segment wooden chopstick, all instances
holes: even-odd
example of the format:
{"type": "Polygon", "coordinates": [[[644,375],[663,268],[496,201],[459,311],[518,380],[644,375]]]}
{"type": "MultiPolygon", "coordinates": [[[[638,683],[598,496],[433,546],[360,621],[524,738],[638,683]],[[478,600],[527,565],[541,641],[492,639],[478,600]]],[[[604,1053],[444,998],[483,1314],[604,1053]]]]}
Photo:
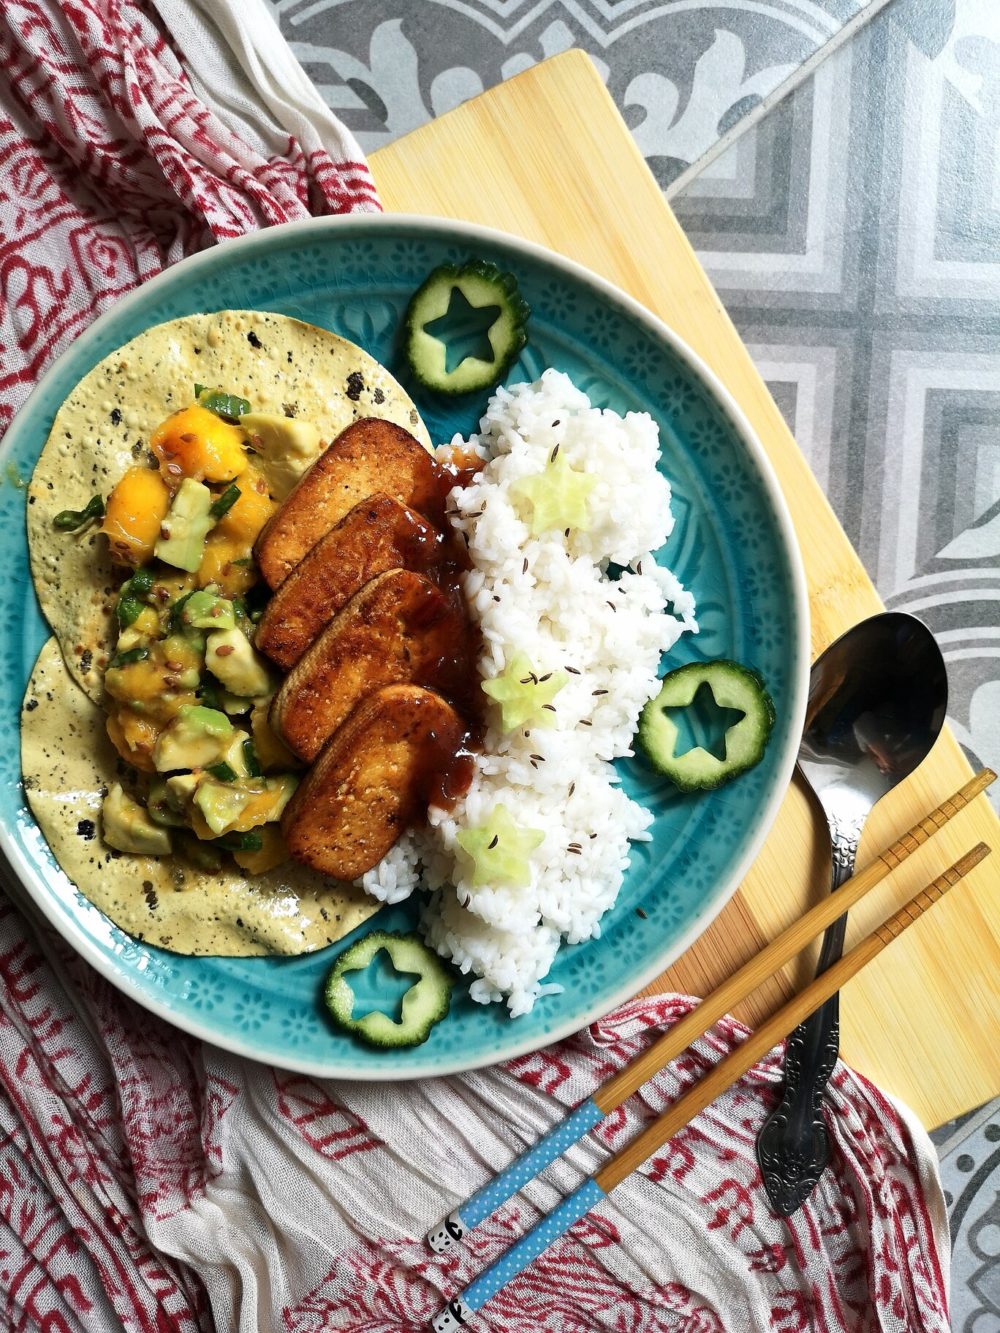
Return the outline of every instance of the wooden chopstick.
{"type": "Polygon", "coordinates": [[[843,986],[991,852],[987,844],[979,843],[843,956],[747,1036],[740,1046],[711,1070],[699,1083],[654,1121],[595,1175],[597,1182],[607,1193],[726,1089],[733,1085],[752,1065],[843,986]]]}
{"type": "Polygon", "coordinates": [[[734,1084],[749,1068],[863,968],[991,852],[987,844],[979,843],[828,969],[813,980],[749,1036],[698,1083],[567,1198],[441,1310],[431,1323],[435,1333],[449,1333],[465,1322],[468,1314],[478,1309],[634,1171],[724,1091],[734,1084]]]}
{"type": "Polygon", "coordinates": [[[758,987],[857,902],[995,780],[997,774],[985,768],[865,867],[782,932],[627,1066],[601,1086],[592,1098],[606,1116],[710,1027],[750,995],[758,987]]]}
{"type": "Polygon", "coordinates": [[[983,769],[859,872],[797,920],[631,1062],[609,1080],[535,1144],[427,1233],[428,1243],[437,1254],[453,1249],[462,1236],[471,1231],[679,1054],[859,900],[997,779],[994,771],[983,769]]]}

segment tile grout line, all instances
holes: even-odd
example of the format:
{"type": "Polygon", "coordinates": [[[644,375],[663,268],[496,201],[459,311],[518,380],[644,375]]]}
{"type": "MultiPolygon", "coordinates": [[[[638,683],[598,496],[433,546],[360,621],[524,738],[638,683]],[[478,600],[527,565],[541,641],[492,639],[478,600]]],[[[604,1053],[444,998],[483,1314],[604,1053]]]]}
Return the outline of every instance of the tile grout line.
{"type": "Polygon", "coordinates": [[[940,1162],[949,1157],[968,1139],[976,1133],[1000,1111],[1000,1099],[992,1099],[971,1113],[965,1123],[943,1142],[934,1146],[940,1162]]]}
{"type": "Polygon", "coordinates": [[[779,85],[714,143],[696,162],[691,164],[663,190],[668,201],[681,192],[709,166],[721,156],[748,131],[756,125],[781,101],[793,92],[811,76],[822,62],[850,40],[894,0],[873,0],[845,23],[838,33],[811,54],[783,83],[779,85]]]}

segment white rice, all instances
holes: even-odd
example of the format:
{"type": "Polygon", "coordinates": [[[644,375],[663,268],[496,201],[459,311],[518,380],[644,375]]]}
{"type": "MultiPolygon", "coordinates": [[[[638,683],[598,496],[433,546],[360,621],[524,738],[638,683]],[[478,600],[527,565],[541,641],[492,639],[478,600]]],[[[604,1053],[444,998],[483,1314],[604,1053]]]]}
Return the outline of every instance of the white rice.
{"type": "Polygon", "coordinates": [[[468,487],[451,492],[448,507],[456,527],[467,536],[474,569],[464,576],[466,597],[484,636],[480,672],[485,679],[501,673],[516,653],[525,652],[537,674],[575,668],[553,702],[552,726],[499,731],[499,708],[491,702],[485,742],[468,795],[449,813],[431,808],[428,826],[407,834],[362,882],[382,902],[399,902],[421,884],[432,891],[421,925],[429,943],[475,979],[470,994],[480,1002],[506,1000],[512,1016],[528,1012],[539,995],[558,988],[542,984],[561,945],[600,935],[600,916],[614,904],[629,862],[630,842],[647,839],[652,815],[622,792],[611,759],[629,755],[640,710],[657,691],[659,658],[684,631],[697,632],[693,597],[652,556],[672,530],[669,484],[658,471],[658,429],[649,415],[595,409],[565,375],[549,369],[537,382],[500,390],[491,399],[477,435],[443,448],[474,448],[489,461],[468,487]],[[545,839],[530,856],[531,882],[526,888],[471,885],[471,863],[455,841],[460,829],[482,825],[501,803],[520,828],[542,830],[545,839]],[[544,470],[556,445],[572,468],[597,480],[589,496],[590,529],[530,534],[523,503],[511,496],[512,483],[544,470]],[[606,576],[609,563],[625,567],[619,579],[606,576]]]}

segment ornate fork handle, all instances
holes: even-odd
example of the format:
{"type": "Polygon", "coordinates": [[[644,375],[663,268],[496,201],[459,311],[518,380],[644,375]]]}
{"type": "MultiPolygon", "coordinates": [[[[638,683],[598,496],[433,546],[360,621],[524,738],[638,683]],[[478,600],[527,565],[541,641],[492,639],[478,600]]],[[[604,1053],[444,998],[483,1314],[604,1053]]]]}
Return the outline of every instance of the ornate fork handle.
{"type": "MultiPolygon", "coordinates": [[[[839,998],[836,994],[790,1035],[786,1047],[784,1069],[785,1081],[782,1099],[761,1130],[757,1142],[757,1156],[767,1194],[775,1212],[786,1217],[795,1211],[813,1190],[829,1160],[829,1137],[822,1111],[822,1096],[837,1061],[839,1049],[839,998]]],[[[830,833],[833,852],[831,892],[852,876],[863,820],[847,821],[830,818],[830,833]]],[[[847,919],[844,914],[825,932],[816,974],[822,973],[842,956],[847,919]]]]}

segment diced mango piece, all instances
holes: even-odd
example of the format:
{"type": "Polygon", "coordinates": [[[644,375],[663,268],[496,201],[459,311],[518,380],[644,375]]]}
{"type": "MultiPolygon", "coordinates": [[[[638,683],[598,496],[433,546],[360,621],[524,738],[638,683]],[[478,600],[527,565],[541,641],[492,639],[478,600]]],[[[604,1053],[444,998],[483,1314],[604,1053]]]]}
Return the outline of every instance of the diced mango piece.
{"type": "Polygon", "coordinates": [[[248,549],[244,544],[231,538],[217,527],[209,533],[196,577],[200,588],[216,585],[224,596],[231,598],[244,595],[257,581],[257,573],[248,549]]]}
{"type": "Polygon", "coordinates": [[[127,703],[134,701],[149,701],[157,698],[166,690],[164,664],[151,657],[145,660],[127,664],[121,667],[110,667],[106,673],[105,680],[106,689],[111,696],[127,703]]]}
{"type": "Polygon", "coordinates": [[[170,493],[159,473],[148,467],[136,466],[129,469],[115,486],[109,497],[101,530],[108,538],[112,560],[137,568],[152,558],[155,544],[159,538],[161,524],[169,509],[170,493]]]}
{"type": "Polygon", "coordinates": [[[157,729],[153,723],[127,709],[123,709],[116,713],[109,713],[106,720],[107,734],[118,753],[128,764],[142,771],[153,773],[155,769],[152,759],[152,749],[156,739],[157,729]]]}
{"type": "Polygon", "coordinates": [[[284,774],[277,777],[267,779],[265,788],[254,795],[227,827],[226,831],[246,832],[270,821],[275,821],[280,818],[297,784],[297,780],[292,774],[284,774]]]}
{"type": "Polygon", "coordinates": [[[262,848],[257,851],[237,851],[233,853],[234,860],[249,874],[263,874],[288,860],[290,854],[281,832],[280,825],[273,823],[262,826],[258,830],[262,840],[262,848]]]}
{"type": "Polygon", "coordinates": [[[299,762],[295,755],[288,749],[270,724],[269,717],[269,703],[262,702],[254,705],[251,717],[251,726],[256,754],[259,762],[265,773],[278,770],[287,771],[298,766],[299,762]]]}
{"type": "MultiPolygon", "coordinates": [[[[159,618],[155,610],[151,607],[145,607],[139,614],[129,627],[140,636],[147,637],[153,637],[159,633],[160,625],[159,618]]],[[[127,646],[120,643],[119,648],[127,646]]]]}
{"type": "Polygon", "coordinates": [[[247,466],[238,483],[240,494],[237,500],[218,522],[217,529],[233,540],[242,542],[246,548],[243,553],[248,555],[258,534],[277,507],[276,503],[270,498],[267,482],[263,474],[251,466],[247,466]]]}
{"type": "Polygon", "coordinates": [[[161,471],[169,484],[176,486],[184,475],[199,481],[219,482],[230,481],[247,469],[248,459],[244,449],[245,433],[237,426],[225,421],[215,413],[195,404],[174,413],[153,432],[149,445],[160,461],[161,471]]]}

